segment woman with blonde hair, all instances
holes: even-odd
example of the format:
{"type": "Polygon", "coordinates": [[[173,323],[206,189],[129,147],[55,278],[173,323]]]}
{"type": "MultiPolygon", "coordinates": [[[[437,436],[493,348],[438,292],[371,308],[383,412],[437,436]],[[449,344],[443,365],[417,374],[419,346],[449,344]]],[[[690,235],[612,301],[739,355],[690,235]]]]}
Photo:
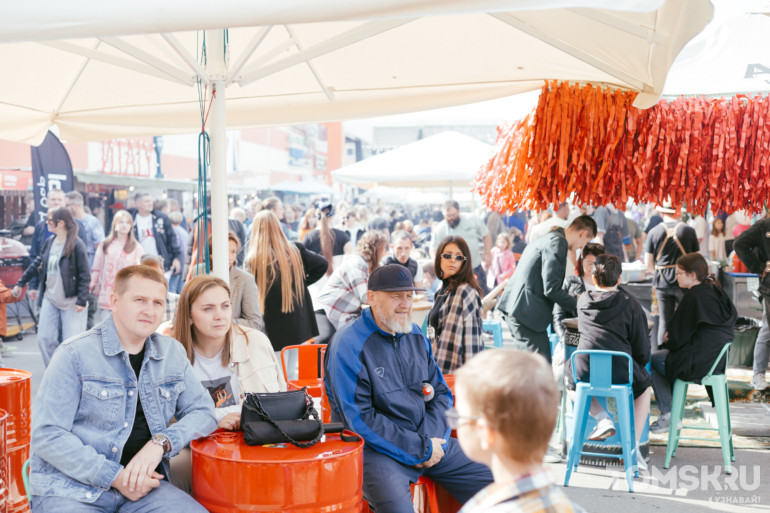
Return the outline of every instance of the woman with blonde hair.
{"type": "Polygon", "coordinates": [[[263,314],[266,332],[276,352],[289,345],[301,344],[319,334],[307,285],[314,283],[325,274],[328,264],[325,258],[306,249],[302,243],[291,243],[284,234],[278,219],[270,210],[263,210],[256,215],[253,222],[249,248],[245,262],[246,269],[254,275],[257,284],[260,310],[263,314]]]}
{"type": "MultiPolygon", "coordinates": [[[[234,322],[229,288],[226,282],[214,276],[205,275],[195,277],[185,285],[180,295],[171,336],[181,343],[197,377],[211,395],[219,428],[232,431],[240,428],[241,400],[242,394],[286,391],[286,384],[282,371],[267,337],[261,332],[234,322]]],[[[186,449],[171,461],[171,482],[189,493],[190,487],[190,449],[186,449]]]]}
{"type": "Polygon", "coordinates": [[[97,297],[97,305],[99,309],[97,313],[97,323],[102,321],[111,314],[110,296],[113,290],[114,279],[118,272],[125,267],[139,264],[141,257],[144,253],[143,247],[138,242],[135,237],[133,227],[133,218],[130,213],[125,210],[120,210],[114,214],[110,233],[98,247],[94,259],[91,271],[91,293],[97,297]]]}
{"type": "Polygon", "coordinates": [[[376,231],[365,232],[358,242],[356,250],[353,254],[346,256],[324,287],[318,299],[335,330],[361,315],[362,305],[366,303],[369,276],[379,265],[388,250],[388,239],[383,233],[376,231]]]}

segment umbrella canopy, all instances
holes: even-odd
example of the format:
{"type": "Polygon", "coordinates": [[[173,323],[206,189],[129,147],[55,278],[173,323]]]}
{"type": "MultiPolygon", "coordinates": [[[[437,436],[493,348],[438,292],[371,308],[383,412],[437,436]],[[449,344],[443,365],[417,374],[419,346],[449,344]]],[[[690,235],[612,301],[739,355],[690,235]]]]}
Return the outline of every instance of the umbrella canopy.
{"type": "Polygon", "coordinates": [[[0,25],[0,57],[6,71],[0,84],[0,138],[38,144],[51,124],[57,124],[61,138],[69,141],[194,132],[202,126],[196,80],[212,85],[219,81],[218,97],[226,97],[226,124],[230,128],[276,125],[366,117],[470,103],[541,88],[544,79],[598,82],[640,92],[636,105],[646,107],[656,103],[672,61],[682,47],[708,23],[713,10],[708,0],[440,0],[427,2],[370,0],[256,2],[245,0],[166,2],[146,0],[124,3],[71,0],[65,6],[54,0],[5,4],[0,25]],[[203,33],[189,31],[230,26],[223,49],[207,51],[208,64],[201,64],[203,33]],[[223,57],[223,64],[211,65],[212,57],[223,57]]]}
{"type": "Polygon", "coordinates": [[[713,21],[683,49],[675,61],[665,85],[663,94],[668,96],[683,95],[711,95],[730,96],[740,93],[767,93],[770,89],[770,62],[767,51],[770,45],[770,1],[737,2],[724,0],[716,3],[716,10],[713,21]]]}
{"type": "Polygon", "coordinates": [[[491,146],[463,134],[451,131],[447,131],[397,148],[366,159],[332,172],[333,181],[365,186],[376,184],[380,185],[421,187],[438,186],[469,186],[480,166],[487,161],[490,156],[491,146]]]}

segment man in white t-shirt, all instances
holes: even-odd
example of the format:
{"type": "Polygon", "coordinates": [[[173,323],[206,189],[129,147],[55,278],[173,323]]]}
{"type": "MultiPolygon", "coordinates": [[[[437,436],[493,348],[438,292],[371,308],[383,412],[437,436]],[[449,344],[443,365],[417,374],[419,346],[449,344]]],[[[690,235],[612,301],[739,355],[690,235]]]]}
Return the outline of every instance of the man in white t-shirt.
{"type": "Polygon", "coordinates": [[[155,255],[163,257],[165,272],[168,276],[181,272],[181,265],[182,251],[177,237],[171,222],[166,214],[153,209],[153,197],[148,193],[139,193],[136,198],[136,209],[130,210],[134,218],[134,224],[135,236],[144,249],[144,254],[155,255]]]}

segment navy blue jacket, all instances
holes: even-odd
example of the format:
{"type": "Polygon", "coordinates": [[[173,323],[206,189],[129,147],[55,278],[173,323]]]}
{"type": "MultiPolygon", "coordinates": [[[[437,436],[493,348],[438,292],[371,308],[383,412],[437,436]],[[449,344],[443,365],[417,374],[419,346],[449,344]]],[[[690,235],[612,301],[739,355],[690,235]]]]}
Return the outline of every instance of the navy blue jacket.
{"type": "Polygon", "coordinates": [[[450,432],[444,412],[453,405],[453,397],[435,362],[429,341],[413,323],[411,333],[392,335],[383,331],[376,325],[370,309],[364,309],[361,318],[347,324],[337,332],[327,350],[325,384],[335,420],[341,420],[347,428],[359,434],[368,446],[406,465],[414,465],[427,461],[433,452],[431,438],[449,439],[450,432]],[[423,401],[422,382],[428,382],[434,387],[435,395],[430,402],[423,401]]]}
{"type": "MultiPolygon", "coordinates": [[[[66,297],[77,297],[77,306],[86,306],[90,284],[90,271],[86,247],[82,240],[77,239],[75,248],[70,256],[62,255],[59,261],[59,267],[66,297]]],[[[48,261],[51,247],[55,237],[50,237],[45,241],[39,254],[30,264],[16,285],[22,288],[34,278],[40,278],[38,303],[42,305],[42,300],[45,293],[46,286],[48,261]]]]}

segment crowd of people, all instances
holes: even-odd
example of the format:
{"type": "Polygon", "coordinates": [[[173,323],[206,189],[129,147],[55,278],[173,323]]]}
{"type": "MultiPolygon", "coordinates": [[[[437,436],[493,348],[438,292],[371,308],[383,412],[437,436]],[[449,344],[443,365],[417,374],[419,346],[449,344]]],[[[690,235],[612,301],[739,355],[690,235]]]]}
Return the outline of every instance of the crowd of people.
{"type": "MultiPolygon", "coordinates": [[[[627,352],[632,360],[637,443],[647,420],[653,388],[662,414],[651,428],[658,433],[668,429],[674,379],[697,380],[707,372],[723,345],[731,340],[736,310],[709,272],[708,261],[730,254],[721,217],[708,238],[708,223],[686,223],[666,204],[642,217],[634,207],[623,213],[610,204],[591,211],[558,204],[553,212],[500,214],[463,212],[453,199],[436,208],[380,210],[323,201],[298,209],[273,196],[230,212],[228,241],[229,283],[210,274],[213,249],[203,230],[167,203],[139,193],[130,209],[117,204],[107,236],[87,217],[80,194],[51,191],[46,222],[33,228],[33,259],[10,295],[18,297],[25,286],[40,305],[39,347],[47,368],[34,406],[30,481],[33,511],[76,511],[83,502],[105,511],[116,511],[128,501],[146,505],[169,504],[167,511],[203,511],[191,497],[190,441],[215,429],[239,430],[241,405],[245,393],[286,391],[280,353],[287,345],[327,343],[325,383],[333,418],[364,438],[364,496],[376,513],[411,510],[410,485],[424,474],[442,485],[471,512],[559,503],[562,511],[579,511],[550,480],[542,467],[557,416],[559,388],[574,389],[573,371],[563,357],[566,318],[578,317],[581,328],[580,349],[604,349],[627,352]],[[636,298],[618,287],[624,262],[637,261],[650,272],[660,314],[659,330],[651,338],[646,315],[636,298]],[[501,316],[510,330],[515,349],[484,351],[484,316],[501,316]],[[423,327],[411,322],[414,299],[432,303],[423,327]],[[483,299],[500,294],[495,313],[485,314],[483,299]],[[457,374],[456,403],[444,376],[457,374]],[[561,341],[554,352],[547,332],[551,325],[561,341]]],[[[769,222],[761,221],[735,238],[735,251],[750,269],[763,275],[770,260],[769,222]]],[[[616,431],[611,415],[594,401],[590,409],[597,422],[589,438],[600,441],[616,431]]],[[[764,383],[770,329],[762,328],[754,370],[764,383]]],[[[581,382],[591,375],[586,360],[576,359],[574,375],[581,382]]],[[[625,359],[613,366],[613,381],[629,380],[625,359]]]]}

